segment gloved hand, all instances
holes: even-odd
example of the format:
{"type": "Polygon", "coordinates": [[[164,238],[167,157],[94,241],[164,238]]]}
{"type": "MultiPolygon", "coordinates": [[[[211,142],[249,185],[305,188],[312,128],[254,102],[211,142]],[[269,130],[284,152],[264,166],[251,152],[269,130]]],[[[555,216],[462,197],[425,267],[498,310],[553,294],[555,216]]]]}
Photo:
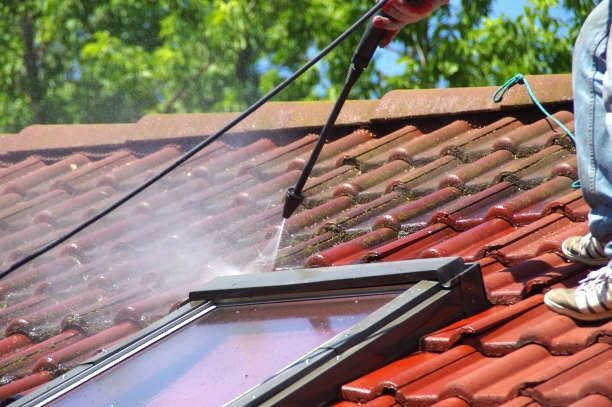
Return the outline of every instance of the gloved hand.
{"type": "Polygon", "coordinates": [[[397,34],[404,26],[418,21],[426,17],[432,12],[440,7],[449,3],[449,0],[413,0],[409,3],[404,0],[388,0],[383,7],[384,12],[390,17],[375,16],[373,22],[375,27],[387,30],[388,33],[379,45],[383,47],[389,44],[397,34]]]}

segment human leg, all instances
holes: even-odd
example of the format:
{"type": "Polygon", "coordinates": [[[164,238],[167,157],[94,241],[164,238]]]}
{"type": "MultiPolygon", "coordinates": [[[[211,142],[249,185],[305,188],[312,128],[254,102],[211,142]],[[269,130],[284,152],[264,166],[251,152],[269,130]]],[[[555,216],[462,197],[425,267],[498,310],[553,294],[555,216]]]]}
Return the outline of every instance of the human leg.
{"type": "Polygon", "coordinates": [[[573,65],[574,84],[575,118],[579,174],[585,199],[591,208],[589,219],[590,234],[582,238],[570,238],[563,243],[563,251],[568,258],[593,265],[609,262],[606,266],[592,272],[576,288],[566,289],[554,289],[545,294],[544,301],[548,307],[555,311],[580,320],[590,321],[612,318],[612,260],[612,218],[612,41],[607,41],[610,36],[612,14],[609,0],[604,0],[587,19],[576,44],[573,65]]]}
{"type": "Polygon", "coordinates": [[[575,120],[577,143],[577,154],[579,173],[584,197],[591,209],[589,216],[589,227],[592,235],[599,241],[604,243],[604,250],[607,257],[612,258],[612,105],[612,82],[610,78],[612,67],[606,73],[606,59],[610,25],[610,0],[604,0],[590,15],[584,25],[576,43],[573,62],[575,120]]]}

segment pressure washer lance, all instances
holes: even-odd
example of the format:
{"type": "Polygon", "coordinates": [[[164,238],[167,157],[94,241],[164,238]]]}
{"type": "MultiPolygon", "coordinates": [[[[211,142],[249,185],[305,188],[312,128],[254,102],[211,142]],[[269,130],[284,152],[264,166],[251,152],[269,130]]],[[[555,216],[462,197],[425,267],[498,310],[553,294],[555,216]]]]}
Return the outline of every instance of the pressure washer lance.
{"type": "MultiPolygon", "coordinates": [[[[352,57],[348,73],[342,91],[339,96],[327,121],[321,132],[318,140],[295,186],[287,190],[283,211],[283,215],[284,219],[288,219],[295,211],[304,200],[302,193],[306,182],[314,166],[344,104],[353,86],[367,67],[379,45],[388,31],[375,27],[371,22],[364,33],[356,50],[352,57]]],[[[382,10],[378,15],[388,17],[382,10]]],[[[412,0],[409,2],[417,2],[422,0],[412,0]]]]}

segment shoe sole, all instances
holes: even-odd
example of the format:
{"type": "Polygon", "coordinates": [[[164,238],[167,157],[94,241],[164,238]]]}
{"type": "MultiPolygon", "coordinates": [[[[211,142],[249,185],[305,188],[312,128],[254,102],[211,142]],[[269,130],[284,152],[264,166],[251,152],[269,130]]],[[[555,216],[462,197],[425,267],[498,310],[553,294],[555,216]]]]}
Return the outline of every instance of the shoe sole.
{"type": "Polygon", "coordinates": [[[552,310],[556,312],[567,316],[573,318],[577,320],[589,322],[603,320],[607,319],[612,318],[612,311],[607,311],[599,313],[592,313],[586,314],[571,310],[561,306],[545,296],[544,299],[544,303],[552,310]]]}
{"type": "Polygon", "coordinates": [[[562,245],[561,249],[563,254],[567,260],[574,262],[592,266],[605,266],[612,260],[607,258],[596,259],[590,258],[586,258],[579,255],[575,255],[569,251],[562,245]]]}

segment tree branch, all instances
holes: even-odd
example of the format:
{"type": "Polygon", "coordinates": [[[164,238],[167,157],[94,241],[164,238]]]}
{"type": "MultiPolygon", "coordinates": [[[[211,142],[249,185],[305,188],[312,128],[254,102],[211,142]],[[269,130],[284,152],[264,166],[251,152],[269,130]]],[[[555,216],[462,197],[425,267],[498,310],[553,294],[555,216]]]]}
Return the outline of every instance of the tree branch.
{"type": "Polygon", "coordinates": [[[174,103],[185,95],[190,85],[198,79],[204,72],[208,67],[210,63],[206,62],[200,66],[200,67],[180,88],[167,102],[162,110],[165,113],[169,113],[172,111],[172,107],[174,103]]]}
{"type": "Polygon", "coordinates": [[[35,38],[34,17],[27,10],[21,19],[21,29],[22,39],[24,46],[23,59],[26,70],[25,89],[30,99],[30,103],[32,111],[32,116],[35,122],[42,123],[45,121],[45,114],[41,108],[41,104],[44,94],[44,89],[40,80],[39,63],[38,51],[35,42],[35,38]]]}

